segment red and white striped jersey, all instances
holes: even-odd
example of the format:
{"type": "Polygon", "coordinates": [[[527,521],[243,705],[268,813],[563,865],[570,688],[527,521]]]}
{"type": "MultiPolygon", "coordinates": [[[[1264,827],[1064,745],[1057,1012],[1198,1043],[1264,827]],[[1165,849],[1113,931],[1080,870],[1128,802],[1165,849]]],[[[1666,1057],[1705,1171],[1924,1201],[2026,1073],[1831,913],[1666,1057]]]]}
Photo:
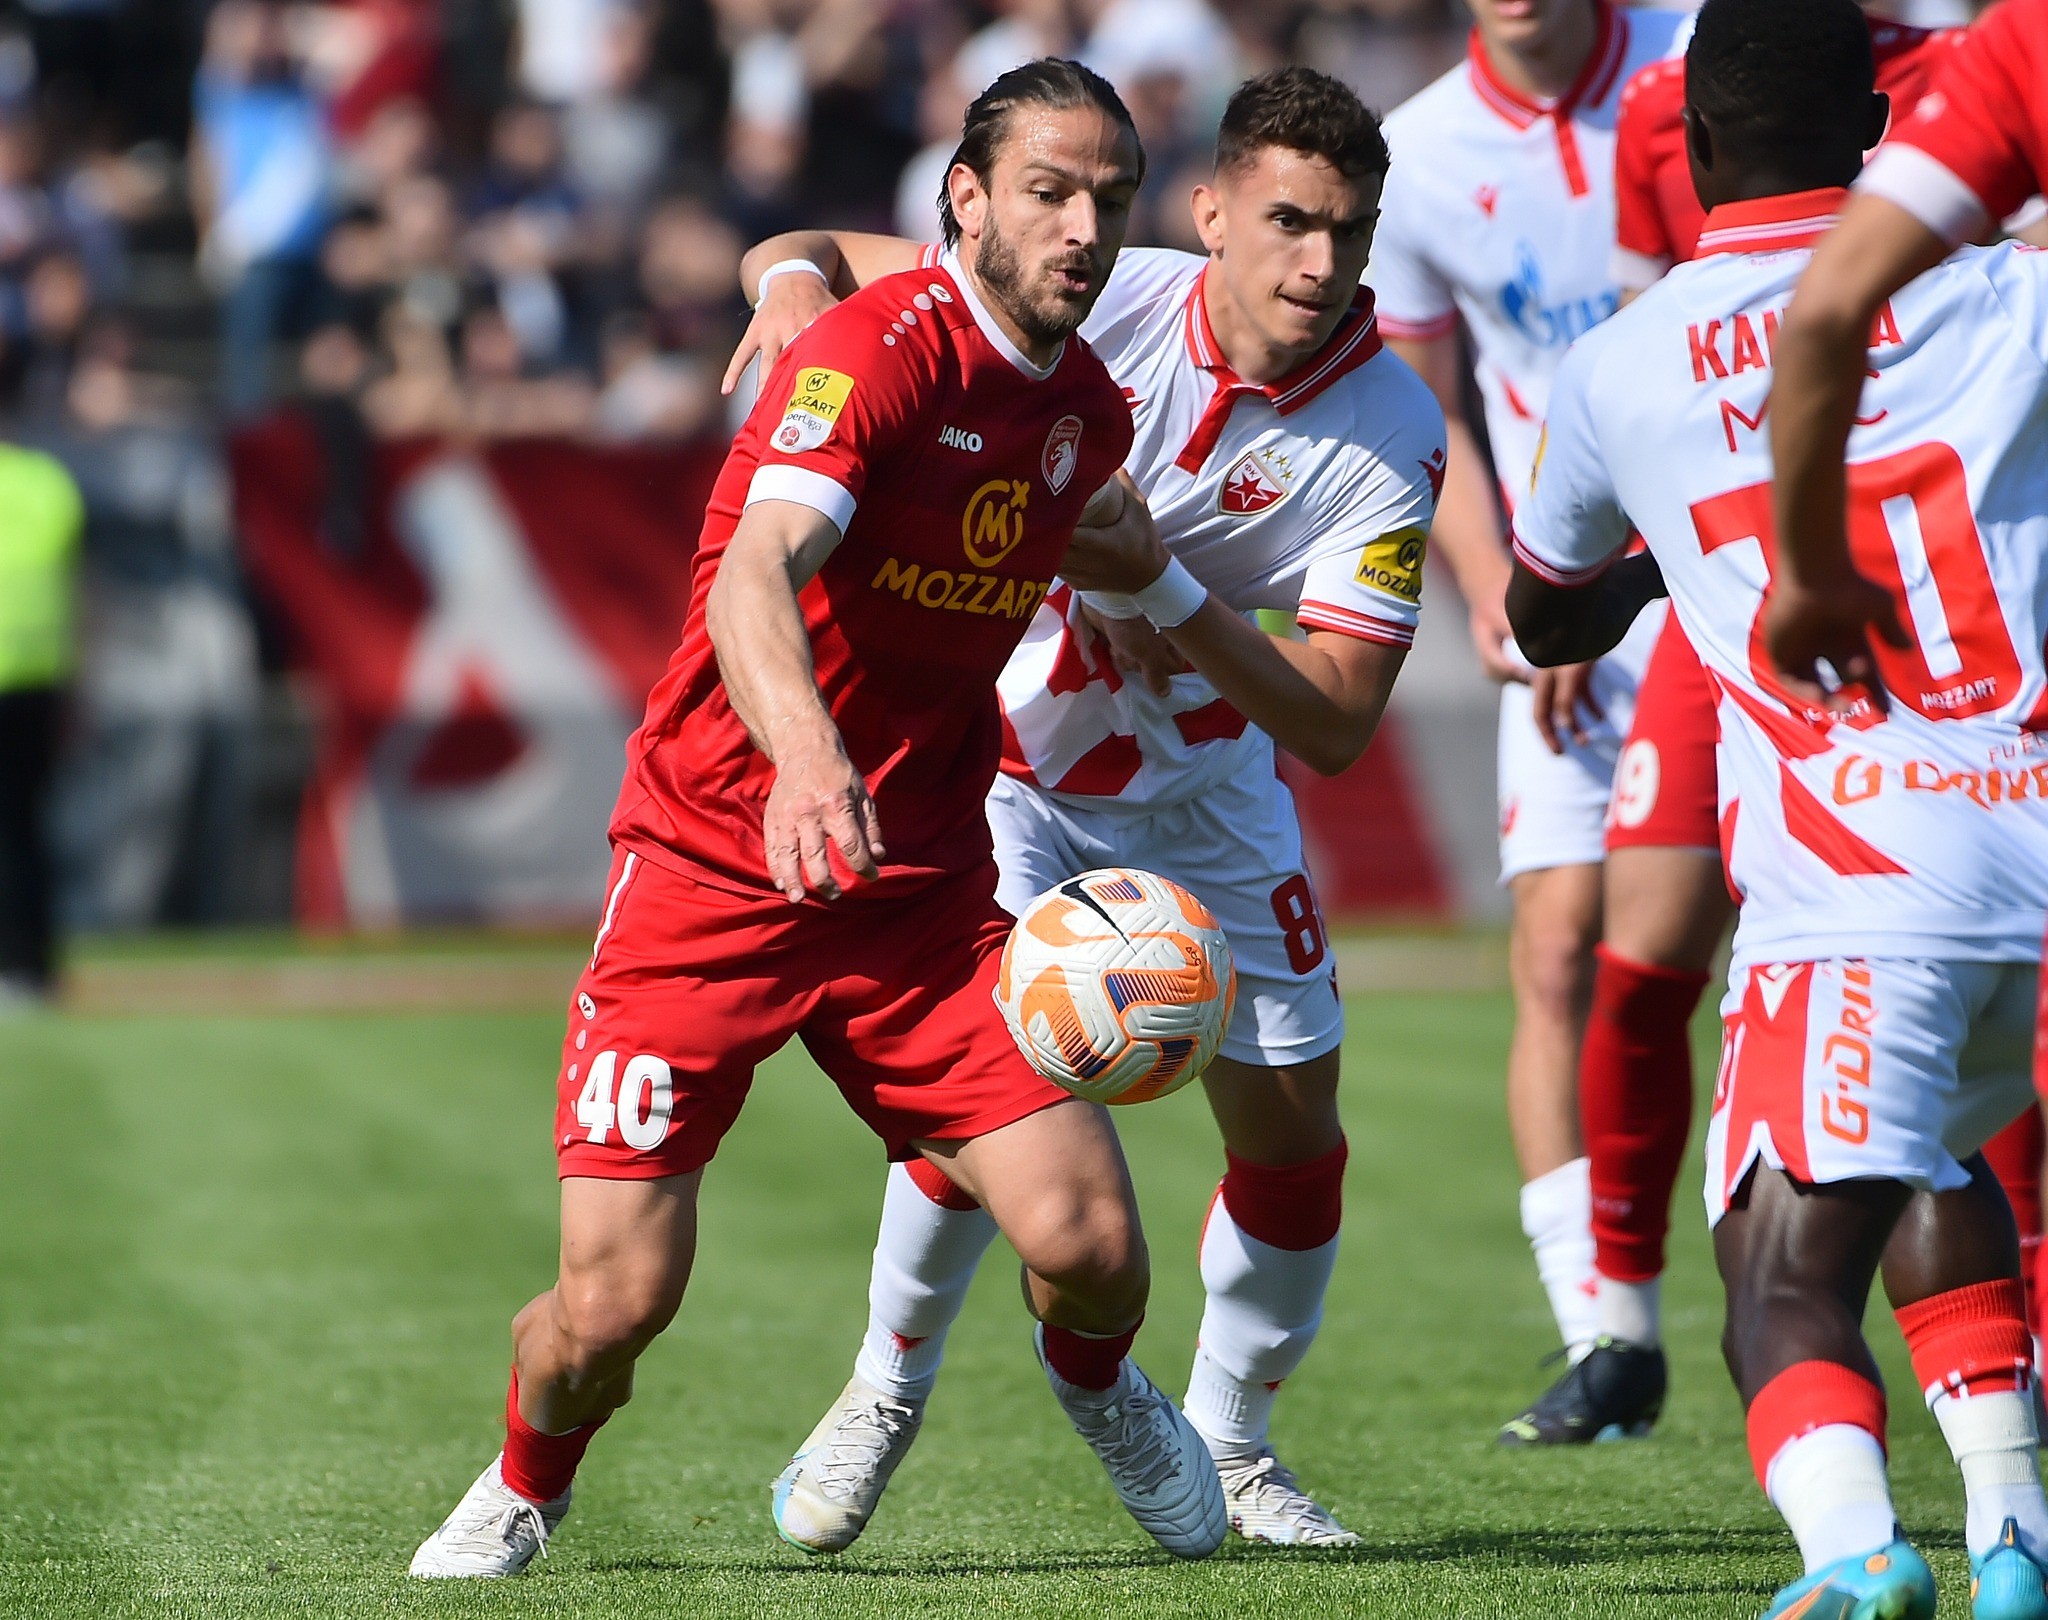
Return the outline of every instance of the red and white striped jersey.
{"type": "Polygon", "coordinates": [[[1863,704],[1844,720],[1806,709],[1782,689],[1761,647],[1759,623],[1774,556],[1766,418],[1773,342],[1795,282],[1846,193],[1822,190],[1715,209],[1708,217],[1696,253],[1570,353],[1555,383],[1539,477],[1514,526],[1517,557],[1542,576],[1567,585],[1593,577],[1639,529],[1660,564],[1676,611],[1719,691],[1724,851],[1744,901],[1736,939],[1737,964],[1853,955],[1999,961],[2038,957],[2048,895],[2048,257],[2016,246],[1967,251],[1912,284],[1886,307],[1872,332],[1868,380],[1849,447],[1849,534],[1858,569],[1892,592],[1912,645],[1878,650],[1889,711],[1863,704]]]}
{"type": "MultiPolygon", "coordinates": [[[[1293,375],[1259,386],[1233,374],[1215,344],[1205,303],[1206,258],[1170,249],[1131,249],[1122,254],[1082,333],[1131,403],[1136,439],[1126,463],[1171,551],[1215,594],[1236,611],[1282,610],[1307,627],[1406,648],[1418,623],[1424,550],[1443,476],[1445,441],[1441,412],[1421,379],[1381,345],[1370,295],[1363,293],[1325,347],[1293,375]]],[[[1053,792],[1098,806],[1112,800],[1140,808],[1180,802],[1241,771],[1272,774],[1272,743],[1196,673],[1180,674],[1166,699],[1123,681],[1084,625],[1073,592],[1057,587],[1044,601],[998,683],[1006,721],[1004,771],[1053,792]]]]}
{"type": "Polygon", "coordinates": [[[1554,102],[1531,100],[1497,78],[1474,30],[1467,62],[1412,97],[1385,120],[1392,161],[1367,282],[1376,294],[1382,329],[1390,337],[1425,338],[1449,334],[1462,316],[1471,338],[1496,470],[1511,509],[1526,491],[1553,375],[1569,343],[1613,313],[1620,301],[1610,262],[1615,240],[1615,126],[1622,87],[1637,70],[1666,56],[1685,17],[1673,12],[1624,9],[1596,0],[1599,33],[1579,81],[1554,102]]]}

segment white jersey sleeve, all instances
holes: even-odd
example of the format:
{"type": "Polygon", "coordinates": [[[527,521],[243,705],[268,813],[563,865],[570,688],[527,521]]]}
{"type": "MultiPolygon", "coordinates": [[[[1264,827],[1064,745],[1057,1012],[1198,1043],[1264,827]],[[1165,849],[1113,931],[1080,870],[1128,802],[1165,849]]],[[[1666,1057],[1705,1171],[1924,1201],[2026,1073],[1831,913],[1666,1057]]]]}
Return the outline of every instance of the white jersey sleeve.
{"type": "Polygon", "coordinates": [[[1980,253],[1968,255],[1964,259],[1988,281],[1992,294],[2014,328],[2016,337],[2048,367],[2048,252],[2017,243],[2009,243],[1980,253]]]}
{"type": "Polygon", "coordinates": [[[1345,517],[1317,540],[1303,572],[1297,620],[1304,629],[1330,631],[1395,646],[1411,646],[1419,618],[1427,537],[1437,506],[1446,461],[1443,416],[1428,388],[1413,378],[1413,400],[1391,423],[1382,416],[1379,442],[1373,442],[1371,422],[1360,420],[1346,480],[1332,503],[1345,517]]]}
{"type": "Polygon", "coordinates": [[[1554,382],[1537,455],[1532,492],[1515,514],[1510,537],[1516,558],[1542,579],[1559,586],[1582,585],[1598,575],[1627,547],[1633,527],[1614,486],[1593,415],[1593,378],[1609,329],[1601,327],[1580,340],[1567,353],[1554,382]]]}

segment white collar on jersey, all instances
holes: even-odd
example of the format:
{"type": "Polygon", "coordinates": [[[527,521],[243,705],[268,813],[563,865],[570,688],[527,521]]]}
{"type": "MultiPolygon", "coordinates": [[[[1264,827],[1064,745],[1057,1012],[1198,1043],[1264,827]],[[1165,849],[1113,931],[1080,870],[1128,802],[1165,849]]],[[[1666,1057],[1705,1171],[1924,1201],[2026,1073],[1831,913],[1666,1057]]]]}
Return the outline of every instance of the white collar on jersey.
{"type": "Polygon", "coordinates": [[[1017,347],[979,297],[971,277],[963,272],[956,249],[946,248],[936,262],[952,277],[977,325],[993,346],[1019,371],[1032,380],[1042,381],[1050,377],[1058,367],[1064,354],[1064,338],[1048,364],[1042,367],[1035,364],[1017,347]]]}
{"type": "Polygon", "coordinates": [[[1599,104],[1613,85],[1628,47],[1627,29],[1608,0],[1595,0],[1596,35],[1588,56],[1572,86],[1554,100],[1530,97],[1502,80],[1494,70],[1476,26],[1468,37],[1468,62],[1471,81],[1481,101],[1516,128],[1525,129],[1547,116],[1563,123],[1581,106],[1599,104]]]}

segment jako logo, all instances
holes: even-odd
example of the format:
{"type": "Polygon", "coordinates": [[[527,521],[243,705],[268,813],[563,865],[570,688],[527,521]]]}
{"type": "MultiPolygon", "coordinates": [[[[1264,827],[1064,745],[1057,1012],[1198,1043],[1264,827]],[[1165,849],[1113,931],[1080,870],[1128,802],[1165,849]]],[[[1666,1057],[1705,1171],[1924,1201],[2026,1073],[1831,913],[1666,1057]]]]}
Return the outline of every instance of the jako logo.
{"type": "Polygon", "coordinates": [[[977,433],[950,426],[943,426],[937,442],[942,447],[958,449],[971,453],[980,453],[983,448],[983,437],[977,433]]]}

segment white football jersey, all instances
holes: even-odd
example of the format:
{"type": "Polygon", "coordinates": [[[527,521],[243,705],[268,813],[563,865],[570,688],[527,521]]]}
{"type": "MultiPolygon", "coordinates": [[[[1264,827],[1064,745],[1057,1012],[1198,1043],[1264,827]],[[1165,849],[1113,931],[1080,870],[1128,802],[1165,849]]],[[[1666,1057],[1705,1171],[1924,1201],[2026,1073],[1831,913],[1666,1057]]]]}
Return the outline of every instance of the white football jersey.
{"type": "MultiPolygon", "coordinates": [[[[1426,538],[1443,476],[1445,441],[1442,414],[1420,378],[1380,343],[1370,295],[1363,293],[1329,343],[1296,373],[1267,386],[1245,383],[1231,372],[1214,343],[1203,294],[1207,259],[1172,249],[1123,251],[1082,333],[1131,401],[1136,437],[1127,465],[1171,551],[1214,593],[1239,613],[1271,608],[1295,614],[1303,626],[1406,648],[1417,627],[1426,538]]],[[[1004,771],[1061,796],[1098,806],[1112,801],[1136,808],[1180,802],[1242,771],[1272,775],[1272,743],[1197,673],[1177,675],[1166,699],[1128,682],[1091,645],[1074,592],[1062,586],[1049,593],[998,683],[1006,723],[1004,771]]]]}
{"type": "Polygon", "coordinates": [[[1700,239],[1699,252],[1572,350],[1556,381],[1537,483],[1514,524],[1517,557],[1557,584],[1591,578],[1640,530],[1661,566],[1675,609],[1719,690],[1724,847],[1743,903],[1736,941],[1737,965],[1857,956],[1999,961],[2038,957],[2048,905],[2048,683],[2042,665],[2048,591],[2048,257],[2013,246],[1964,252],[1897,295],[1874,327],[1861,415],[1849,442],[1849,529],[1856,566],[1895,595],[1912,647],[1878,650],[1890,708],[1834,720],[1787,697],[1761,651],[1759,621],[1774,552],[1766,416],[1773,342],[1797,277],[1846,193],[1818,191],[1715,209],[1700,239]]]}
{"type": "Polygon", "coordinates": [[[1527,489],[1552,378],[1568,344],[1617,310],[1621,293],[1611,267],[1615,238],[1615,125],[1622,89],[1637,70],[1666,56],[1686,18],[1674,12],[1623,10],[1597,0],[1599,34],[1579,82],[1553,103],[1530,100],[1497,79],[1474,32],[1466,61],[1389,114],[1384,127],[1393,156],[1367,281],[1376,294],[1382,330],[1389,337],[1425,338],[1449,334],[1461,315],[1470,334],[1496,470],[1511,511],[1527,489]]]}

